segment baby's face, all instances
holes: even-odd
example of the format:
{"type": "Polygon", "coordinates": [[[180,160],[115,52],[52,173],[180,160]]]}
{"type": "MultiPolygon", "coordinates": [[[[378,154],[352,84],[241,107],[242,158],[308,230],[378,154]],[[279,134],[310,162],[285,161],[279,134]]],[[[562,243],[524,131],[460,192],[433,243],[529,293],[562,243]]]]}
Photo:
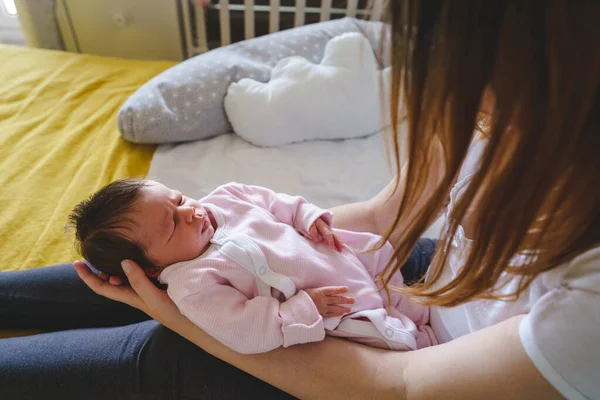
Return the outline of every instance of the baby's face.
{"type": "Polygon", "coordinates": [[[163,268],[171,264],[196,258],[207,248],[215,231],[216,223],[207,210],[196,200],[184,196],[178,191],[170,189],[157,182],[149,181],[149,184],[142,189],[142,196],[135,206],[132,217],[135,226],[140,227],[133,232],[133,238],[145,248],[149,259],[155,266],[163,268]]]}

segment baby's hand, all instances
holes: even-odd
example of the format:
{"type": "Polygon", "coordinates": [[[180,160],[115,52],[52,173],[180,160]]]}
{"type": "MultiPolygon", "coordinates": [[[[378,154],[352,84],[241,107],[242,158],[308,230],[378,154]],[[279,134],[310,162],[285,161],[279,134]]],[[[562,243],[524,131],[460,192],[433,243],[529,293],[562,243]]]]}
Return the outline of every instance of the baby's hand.
{"type": "Polygon", "coordinates": [[[309,231],[310,239],[316,242],[320,242],[323,241],[330,248],[341,252],[343,248],[343,243],[332,230],[326,222],[322,218],[318,218],[315,222],[311,227],[309,231]]]}
{"type": "Polygon", "coordinates": [[[351,311],[351,307],[343,306],[339,304],[354,304],[356,299],[349,297],[339,296],[339,294],[348,292],[348,287],[336,286],[330,286],[328,287],[324,287],[312,289],[305,289],[305,292],[310,296],[317,308],[320,315],[324,317],[333,317],[340,316],[351,311]]]}

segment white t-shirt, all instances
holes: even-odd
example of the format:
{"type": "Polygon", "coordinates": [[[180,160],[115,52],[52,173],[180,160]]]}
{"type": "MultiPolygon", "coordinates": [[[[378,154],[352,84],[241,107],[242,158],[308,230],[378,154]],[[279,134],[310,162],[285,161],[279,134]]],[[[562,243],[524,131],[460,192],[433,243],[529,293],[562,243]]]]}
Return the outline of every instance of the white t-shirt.
{"type": "MultiPolygon", "coordinates": [[[[441,344],[466,334],[495,324],[516,315],[527,314],[520,326],[520,336],[523,347],[538,370],[563,396],[569,399],[600,399],[600,246],[579,255],[573,260],[537,276],[529,288],[514,302],[490,300],[475,300],[460,306],[449,308],[432,307],[430,319],[432,328],[441,344]]],[[[435,287],[440,287],[453,278],[462,266],[469,249],[475,244],[467,236],[463,228],[459,227],[441,277],[435,287]]],[[[477,166],[477,162],[485,145],[485,141],[476,141],[472,146],[450,197],[449,213],[457,198],[462,194],[477,166]]],[[[503,279],[509,282],[498,293],[515,293],[519,279],[504,273],[503,279]]],[[[512,261],[518,263],[518,257],[512,261]]]]}

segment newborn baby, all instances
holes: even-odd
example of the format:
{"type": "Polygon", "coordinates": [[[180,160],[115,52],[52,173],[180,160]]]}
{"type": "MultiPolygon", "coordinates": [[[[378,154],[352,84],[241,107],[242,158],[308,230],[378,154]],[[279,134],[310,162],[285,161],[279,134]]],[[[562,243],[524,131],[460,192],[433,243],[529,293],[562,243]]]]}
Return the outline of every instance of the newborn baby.
{"type": "MultiPolygon", "coordinates": [[[[232,183],[221,186],[200,200],[190,198],[157,182],[147,180],[125,179],[111,183],[78,205],[69,217],[76,230],[76,239],[83,257],[97,269],[111,275],[124,276],[120,263],[124,259],[135,260],[153,278],[166,285],[168,293],[183,315],[224,344],[241,353],[261,353],[280,347],[322,340],[326,334],[343,337],[369,345],[388,349],[411,350],[438,343],[428,323],[429,310],[397,292],[391,292],[390,307],[385,309],[389,298],[377,283],[379,275],[394,252],[388,241],[378,248],[382,238],[371,233],[340,230],[332,227],[332,213],[309,203],[301,197],[278,193],[262,187],[232,183]]],[[[403,285],[399,272],[390,283],[396,286],[403,285]]]]}

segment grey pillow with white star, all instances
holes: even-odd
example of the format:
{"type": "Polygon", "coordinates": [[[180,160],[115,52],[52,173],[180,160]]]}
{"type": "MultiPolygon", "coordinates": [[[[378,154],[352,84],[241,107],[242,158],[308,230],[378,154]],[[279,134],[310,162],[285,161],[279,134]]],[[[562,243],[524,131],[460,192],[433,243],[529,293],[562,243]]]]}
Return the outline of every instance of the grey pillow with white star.
{"type": "Polygon", "coordinates": [[[225,46],[191,58],[161,73],[139,88],[121,107],[118,117],[118,126],[123,138],[136,143],[164,143],[200,140],[233,131],[226,115],[223,101],[229,85],[243,78],[249,78],[264,82],[269,81],[271,71],[279,59],[296,55],[317,63],[321,61],[327,41],[345,32],[359,32],[368,38],[376,53],[382,67],[389,65],[389,57],[380,55],[380,39],[383,29],[382,23],[346,18],[302,26],[225,46]]]}

